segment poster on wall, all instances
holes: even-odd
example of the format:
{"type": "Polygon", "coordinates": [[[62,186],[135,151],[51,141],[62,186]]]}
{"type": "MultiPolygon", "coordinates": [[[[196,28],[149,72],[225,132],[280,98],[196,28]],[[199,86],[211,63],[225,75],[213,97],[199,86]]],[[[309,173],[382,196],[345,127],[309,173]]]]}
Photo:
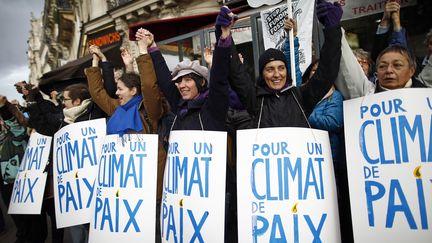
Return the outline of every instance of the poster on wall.
{"type": "Polygon", "coordinates": [[[49,158],[52,138],[35,132],[31,134],[31,135],[19,168],[14,184],[8,211],[9,214],[40,214],[42,205],[47,177],[47,171],[45,171],[49,158]]]}
{"type": "Polygon", "coordinates": [[[227,136],[226,132],[208,131],[196,131],[184,130],[170,132],[169,145],[164,176],[161,209],[161,222],[162,242],[224,242],[225,191],[226,161],[226,144],[227,136]]]}
{"type": "Polygon", "coordinates": [[[99,159],[97,176],[95,181],[92,219],[90,223],[89,243],[105,242],[110,243],[125,242],[129,243],[150,242],[155,242],[156,222],[156,197],[158,146],[158,138],[157,134],[127,134],[121,137],[118,135],[107,135],[102,144],[102,148],[101,155],[99,159]]]}
{"type": "Polygon", "coordinates": [[[347,164],[353,229],[355,242],[410,242],[423,243],[430,242],[432,238],[432,146],[432,89],[420,89],[410,88],[384,92],[360,98],[344,101],[344,115],[345,129],[347,164]]]}
{"type": "Polygon", "coordinates": [[[265,128],[262,129],[237,130],[237,197],[239,242],[341,242],[336,187],[330,146],[327,131],[303,128],[265,128]]]}
{"type": "Polygon", "coordinates": [[[54,136],[53,146],[54,194],[55,208],[57,227],[61,228],[80,224],[89,223],[91,218],[91,205],[93,194],[94,180],[96,176],[98,159],[101,149],[101,143],[106,134],[106,127],[105,118],[75,123],[66,126],[59,130],[54,136]]]}
{"type": "MultiPolygon", "coordinates": [[[[299,42],[299,54],[300,68],[303,73],[311,62],[312,54],[311,44],[312,42],[312,33],[314,10],[314,1],[302,0],[292,0],[293,12],[293,18],[297,23],[298,28],[297,35],[299,42]]],[[[267,49],[272,48],[281,49],[284,42],[288,36],[284,29],[284,21],[287,15],[287,4],[281,4],[276,7],[266,10],[260,12],[263,34],[264,48],[267,49]]]]}

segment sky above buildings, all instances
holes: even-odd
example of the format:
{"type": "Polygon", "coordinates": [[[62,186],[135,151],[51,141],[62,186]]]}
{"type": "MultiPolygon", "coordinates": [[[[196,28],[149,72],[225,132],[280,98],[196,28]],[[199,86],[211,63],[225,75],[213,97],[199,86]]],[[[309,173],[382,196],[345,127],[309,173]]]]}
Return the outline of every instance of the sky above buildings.
{"type": "Polygon", "coordinates": [[[13,85],[16,81],[24,80],[28,81],[29,74],[28,61],[26,52],[28,49],[27,41],[29,37],[31,28],[30,20],[32,11],[36,18],[41,18],[44,5],[44,0],[0,0],[0,34],[1,32],[0,41],[0,94],[7,96],[9,100],[16,99],[22,102],[21,95],[17,93],[13,85]]]}

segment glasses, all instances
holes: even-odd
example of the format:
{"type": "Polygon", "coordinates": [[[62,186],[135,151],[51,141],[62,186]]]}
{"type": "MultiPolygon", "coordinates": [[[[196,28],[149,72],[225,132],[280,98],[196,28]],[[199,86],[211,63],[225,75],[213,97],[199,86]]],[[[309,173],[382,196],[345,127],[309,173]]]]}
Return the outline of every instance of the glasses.
{"type": "Polygon", "coordinates": [[[63,98],[62,101],[64,102],[69,100],[73,100],[70,98],[63,98]]]}
{"type": "Polygon", "coordinates": [[[369,65],[369,62],[367,60],[363,59],[357,59],[358,63],[362,65],[369,65]]]}

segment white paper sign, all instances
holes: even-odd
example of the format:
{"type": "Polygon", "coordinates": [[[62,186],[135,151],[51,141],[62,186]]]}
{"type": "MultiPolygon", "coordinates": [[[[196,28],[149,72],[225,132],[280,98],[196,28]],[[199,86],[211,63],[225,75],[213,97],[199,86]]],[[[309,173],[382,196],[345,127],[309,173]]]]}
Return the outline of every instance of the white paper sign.
{"type": "Polygon", "coordinates": [[[106,126],[105,119],[93,120],[75,123],[66,126],[59,130],[54,136],[53,164],[54,168],[54,194],[57,228],[61,228],[80,224],[89,223],[91,218],[91,205],[93,194],[94,179],[97,173],[97,164],[101,149],[101,143],[106,134],[106,126]]]}
{"type": "Polygon", "coordinates": [[[90,226],[89,243],[110,242],[114,243],[121,242],[133,243],[150,242],[155,242],[156,195],[158,148],[158,136],[154,134],[152,135],[134,134],[121,137],[117,135],[108,135],[105,139],[102,145],[102,151],[99,162],[98,174],[95,182],[93,206],[93,216],[90,226]]]}
{"type": "MultiPolygon", "coordinates": [[[[312,33],[314,10],[314,1],[304,0],[292,0],[293,12],[293,19],[297,21],[298,31],[297,36],[299,39],[299,54],[300,68],[302,72],[308,67],[311,62],[312,54],[311,46],[312,40],[312,33]]],[[[282,4],[277,7],[266,10],[261,12],[261,19],[263,34],[264,48],[267,49],[272,48],[281,49],[284,42],[287,37],[284,28],[284,21],[287,14],[287,4],[282,4]]]]}
{"type": "Polygon", "coordinates": [[[253,7],[254,8],[261,7],[259,6],[266,5],[273,5],[282,1],[283,0],[247,0],[249,6],[253,7]]]}
{"type": "Polygon", "coordinates": [[[164,176],[163,195],[161,209],[161,222],[162,242],[224,242],[225,187],[226,165],[226,141],[227,137],[226,132],[206,131],[195,131],[185,130],[183,131],[172,131],[170,135],[169,146],[164,176]]]}
{"type": "MultiPolygon", "coordinates": [[[[384,12],[386,1],[382,0],[338,0],[343,9],[343,13],[342,20],[345,20],[357,18],[378,13],[384,12]]],[[[417,4],[417,0],[400,0],[401,7],[411,6],[417,4]]]]}
{"type": "Polygon", "coordinates": [[[344,116],[348,173],[352,219],[355,242],[411,242],[422,243],[431,242],[432,236],[432,142],[432,89],[418,89],[411,88],[390,91],[351,100],[344,102],[344,116]]]}
{"type": "Polygon", "coordinates": [[[331,152],[327,131],[302,128],[264,128],[264,129],[237,130],[237,186],[239,242],[329,242],[336,243],[341,241],[340,234],[336,189],[331,152]]]}
{"type": "Polygon", "coordinates": [[[8,212],[10,214],[41,214],[41,209],[47,176],[47,172],[43,173],[49,159],[52,137],[42,135],[38,133],[34,132],[30,137],[28,144],[21,162],[19,171],[15,180],[8,212]]]}

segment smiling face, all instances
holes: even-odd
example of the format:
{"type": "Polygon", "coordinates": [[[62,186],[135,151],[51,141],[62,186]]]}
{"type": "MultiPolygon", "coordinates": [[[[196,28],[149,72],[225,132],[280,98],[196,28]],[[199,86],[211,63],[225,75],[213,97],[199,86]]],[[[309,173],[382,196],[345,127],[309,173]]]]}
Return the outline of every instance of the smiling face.
{"type": "Polygon", "coordinates": [[[185,75],[185,76],[179,78],[175,81],[176,83],[177,88],[181,95],[183,100],[191,100],[197,97],[199,93],[196,84],[195,80],[190,76],[189,75],[185,75]]]}
{"type": "Polygon", "coordinates": [[[125,85],[123,81],[119,80],[117,82],[117,89],[116,94],[119,98],[120,105],[124,105],[125,104],[134,97],[137,93],[137,91],[135,87],[131,87],[133,88],[131,89],[126,86],[125,85]]]}
{"type": "Polygon", "coordinates": [[[287,70],[284,62],[279,60],[275,60],[270,62],[265,65],[262,75],[264,80],[268,87],[274,90],[278,90],[282,89],[285,85],[286,84],[287,70]]]}
{"type": "Polygon", "coordinates": [[[415,67],[410,64],[407,56],[397,52],[387,52],[381,56],[377,64],[377,75],[379,83],[382,87],[389,89],[394,89],[403,88],[411,77],[412,77],[415,71],[415,67]]]}

